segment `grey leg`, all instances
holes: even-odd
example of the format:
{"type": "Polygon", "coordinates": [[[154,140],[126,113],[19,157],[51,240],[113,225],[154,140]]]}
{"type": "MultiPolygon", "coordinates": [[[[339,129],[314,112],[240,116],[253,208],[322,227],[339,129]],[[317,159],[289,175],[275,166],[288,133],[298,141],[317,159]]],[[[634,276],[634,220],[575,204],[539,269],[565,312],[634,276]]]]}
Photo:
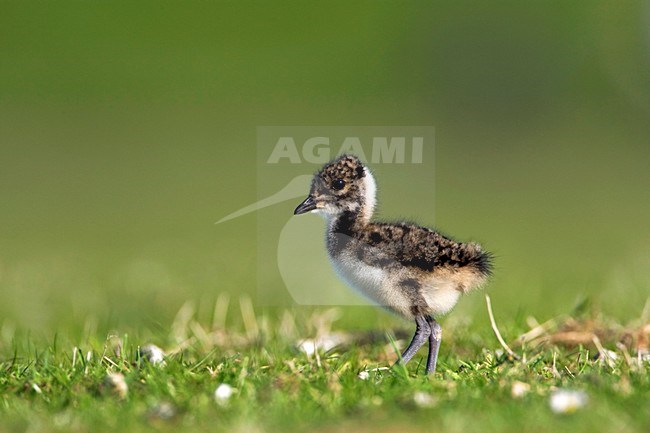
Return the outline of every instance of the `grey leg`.
{"type": "Polygon", "coordinates": [[[412,340],[407,349],[403,352],[402,357],[402,361],[404,365],[410,361],[415,354],[425,343],[431,334],[431,330],[430,326],[425,317],[420,315],[415,317],[416,325],[416,331],[412,340]]]}
{"type": "Polygon", "coordinates": [[[440,324],[432,317],[428,316],[426,319],[430,328],[429,341],[429,351],[427,361],[427,365],[426,370],[427,374],[433,373],[435,372],[438,355],[438,351],[440,346],[442,334],[442,330],[440,324]]]}

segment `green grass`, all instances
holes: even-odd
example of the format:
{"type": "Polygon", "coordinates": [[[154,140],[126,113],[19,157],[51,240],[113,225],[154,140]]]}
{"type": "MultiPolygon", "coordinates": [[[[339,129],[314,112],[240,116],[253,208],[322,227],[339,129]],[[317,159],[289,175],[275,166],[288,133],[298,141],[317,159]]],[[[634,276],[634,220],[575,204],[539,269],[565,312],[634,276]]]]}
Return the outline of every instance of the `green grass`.
{"type": "MultiPolygon", "coordinates": [[[[632,358],[644,343],[637,330],[649,320],[639,309],[650,295],[649,164],[650,71],[647,54],[647,2],[503,2],[469,6],[460,2],[419,2],[411,9],[398,2],[272,2],[100,2],[16,0],[0,4],[0,431],[308,431],[650,431],[648,365],[638,366],[632,358]],[[290,201],[216,226],[213,222],[283,187],[294,175],[310,173],[319,168],[309,163],[269,174],[258,162],[258,125],[434,125],[434,184],[400,164],[376,166],[381,219],[409,218],[465,240],[477,240],[495,255],[495,274],[489,285],[499,327],[522,361],[509,361],[501,356],[480,296],[467,297],[445,321],[438,374],[428,379],[419,372],[424,350],[405,369],[381,370],[360,381],[358,372],[391,365],[397,356],[390,339],[401,347],[410,336],[410,326],[370,307],[346,307],[335,322],[330,309],[272,309],[262,302],[225,317],[224,297],[265,295],[288,308],[286,284],[276,279],[278,261],[259,254],[259,248],[277,249],[265,236],[280,234],[299,201],[290,201]],[[585,390],[591,401],[571,416],[552,414],[548,403],[553,387],[585,390]],[[336,333],[343,344],[310,357],[295,348],[301,339],[336,333]],[[155,342],[169,353],[165,367],[137,363],[137,347],[155,342]],[[104,382],[109,372],[122,372],[130,390],[123,399],[104,382]],[[604,317],[571,311],[570,304],[584,296],[594,300],[604,317]],[[596,362],[594,337],[619,356],[612,367],[596,362]],[[238,389],[226,407],[216,403],[213,391],[223,382],[238,389]],[[513,343],[535,325],[530,314],[546,324],[538,338],[522,346],[513,343]],[[512,399],[511,389],[516,380],[532,386],[524,399],[512,399]]],[[[323,248],[321,226],[307,239],[294,239],[315,253],[323,248]]],[[[314,273],[302,267],[305,289],[311,289],[314,273]]],[[[332,272],[324,257],[317,270],[332,272]]]]}
{"type": "Polygon", "coordinates": [[[386,368],[398,357],[391,342],[405,344],[410,328],[390,333],[338,330],[333,322],[338,310],[321,310],[305,317],[288,311],[244,317],[241,326],[199,323],[188,309],[179,314],[168,335],[158,335],[168,352],[164,365],[154,365],[138,357],[138,347],[147,343],[126,335],[94,340],[97,335],[85,335],[86,343],[78,345],[58,341],[33,343],[29,337],[15,337],[12,344],[4,344],[0,380],[0,431],[178,431],[374,431],[501,431],[642,432],[650,430],[650,362],[638,362],[634,351],[644,345],[643,320],[635,320],[624,327],[596,315],[559,318],[534,327],[541,333],[522,345],[516,337],[531,329],[521,323],[507,323],[507,340],[515,342],[514,350],[522,359],[514,360],[505,355],[490,331],[450,317],[446,322],[438,372],[429,378],[422,374],[424,350],[406,367],[386,368]],[[583,390],[590,397],[587,405],[572,414],[556,414],[549,409],[549,396],[555,389],[583,390]],[[336,337],[341,344],[332,349],[309,354],[299,350],[301,339],[310,337],[320,342],[336,337]],[[578,344],[586,335],[619,355],[609,363],[601,361],[592,343],[578,344]],[[122,373],[129,391],[122,395],[106,378],[112,373],[122,373]],[[215,389],[224,382],[236,390],[225,403],[215,400],[215,389]],[[529,385],[529,392],[519,399],[511,394],[516,381],[529,385]],[[368,371],[366,381],[358,377],[361,371],[368,371]]]}

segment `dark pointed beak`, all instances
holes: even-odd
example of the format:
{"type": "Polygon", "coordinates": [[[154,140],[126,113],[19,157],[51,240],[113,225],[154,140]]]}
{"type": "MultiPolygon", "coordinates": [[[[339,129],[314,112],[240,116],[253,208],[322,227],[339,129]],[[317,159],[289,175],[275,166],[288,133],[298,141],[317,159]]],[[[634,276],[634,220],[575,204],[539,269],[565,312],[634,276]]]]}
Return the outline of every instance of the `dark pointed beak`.
{"type": "Polygon", "coordinates": [[[294,215],[297,215],[306,213],[315,209],[316,209],[316,205],[315,201],[311,195],[310,194],[294,211],[294,215]]]}

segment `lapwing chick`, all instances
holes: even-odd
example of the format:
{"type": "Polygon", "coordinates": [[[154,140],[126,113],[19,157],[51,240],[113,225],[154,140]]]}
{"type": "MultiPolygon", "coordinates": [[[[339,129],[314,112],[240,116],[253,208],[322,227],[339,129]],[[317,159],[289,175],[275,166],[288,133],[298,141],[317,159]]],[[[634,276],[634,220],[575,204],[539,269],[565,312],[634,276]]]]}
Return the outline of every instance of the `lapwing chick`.
{"type": "Polygon", "coordinates": [[[436,318],[450,311],[461,295],[479,287],[485,282],[491,271],[491,255],[475,243],[463,243],[455,241],[435,231],[407,222],[377,222],[372,220],[376,199],[376,184],[371,171],[354,155],[344,155],[325,165],[314,177],[308,197],[293,211],[295,215],[311,212],[322,214],[327,220],[326,246],[332,263],[340,277],[351,286],[376,303],[405,318],[415,321],[416,329],[413,339],[400,358],[406,364],[428,340],[429,346],[426,368],[427,374],[435,371],[442,330],[436,318]]]}

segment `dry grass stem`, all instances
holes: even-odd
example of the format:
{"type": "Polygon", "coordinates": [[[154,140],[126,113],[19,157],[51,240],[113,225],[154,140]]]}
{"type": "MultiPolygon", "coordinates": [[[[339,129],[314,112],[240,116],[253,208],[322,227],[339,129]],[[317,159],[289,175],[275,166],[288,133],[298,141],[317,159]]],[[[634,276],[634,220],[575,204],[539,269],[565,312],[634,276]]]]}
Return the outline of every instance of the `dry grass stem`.
{"type": "Polygon", "coordinates": [[[486,294],[485,296],[488,313],[492,329],[497,339],[504,350],[514,359],[520,360],[520,358],[507,344],[502,337],[498,328],[496,324],[492,310],[491,301],[489,295],[486,294]]]}

